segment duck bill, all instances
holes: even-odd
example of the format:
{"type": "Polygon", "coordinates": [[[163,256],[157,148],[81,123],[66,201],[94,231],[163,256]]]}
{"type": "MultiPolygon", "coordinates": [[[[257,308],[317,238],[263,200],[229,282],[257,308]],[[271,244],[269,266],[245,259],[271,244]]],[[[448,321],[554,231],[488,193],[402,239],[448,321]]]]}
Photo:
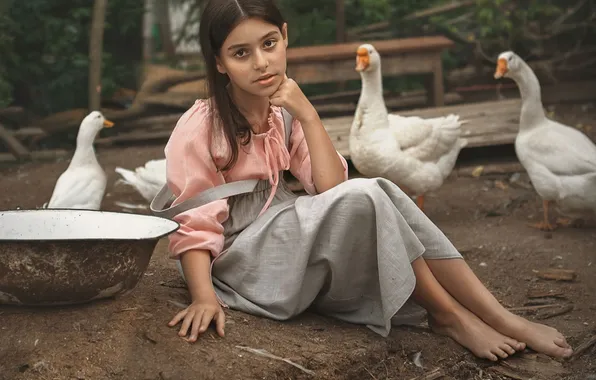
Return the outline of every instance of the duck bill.
{"type": "Polygon", "coordinates": [[[506,59],[502,58],[498,59],[496,70],[494,74],[494,78],[497,79],[504,77],[507,73],[508,71],[508,67],[506,59]]]}
{"type": "Polygon", "coordinates": [[[114,123],[108,120],[104,120],[103,125],[105,128],[109,128],[113,127],[114,123]]]}
{"type": "Polygon", "coordinates": [[[369,58],[368,51],[365,49],[358,49],[357,53],[355,70],[359,72],[361,72],[367,69],[370,63],[369,58]]]}

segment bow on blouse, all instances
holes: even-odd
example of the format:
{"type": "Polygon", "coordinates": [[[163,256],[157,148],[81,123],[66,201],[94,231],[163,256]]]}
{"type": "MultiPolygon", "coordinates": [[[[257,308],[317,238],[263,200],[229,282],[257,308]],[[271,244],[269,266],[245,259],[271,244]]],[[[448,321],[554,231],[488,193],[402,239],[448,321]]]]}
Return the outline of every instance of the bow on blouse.
{"type": "Polygon", "coordinates": [[[260,211],[259,216],[263,214],[269,207],[276,193],[278,187],[280,171],[289,169],[290,163],[290,156],[288,150],[284,148],[285,143],[283,137],[277,128],[271,128],[265,137],[264,142],[265,159],[268,172],[269,181],[272,186],[270,195],[262,210],[260,211]]]}

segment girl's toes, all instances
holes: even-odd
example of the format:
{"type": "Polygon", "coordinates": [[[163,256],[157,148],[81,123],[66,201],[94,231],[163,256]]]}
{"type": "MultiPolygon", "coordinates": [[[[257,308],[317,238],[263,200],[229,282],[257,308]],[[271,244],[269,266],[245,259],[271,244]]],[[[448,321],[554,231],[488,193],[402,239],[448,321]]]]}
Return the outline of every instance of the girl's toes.
{"type": "Polygon", "coordinates": [[[504,359],[508,357],[509,356],[505,351],[498,347],[493,350],[493,353],[502,359],[504,359]]]}
{"type": "Polygon", "coordinates": [[[516,352],[514,348],[507,344],[503,344],[499,347],[504,351],[509,355],[513,355],[516,352]]]}
{"type": "Polygon", "coordinates": [[[509,338],[505,340],[505,343],[517,351],[522,351],[524,350],[526,346],[525,343],[523,343],[511,338],[509,338]]]}

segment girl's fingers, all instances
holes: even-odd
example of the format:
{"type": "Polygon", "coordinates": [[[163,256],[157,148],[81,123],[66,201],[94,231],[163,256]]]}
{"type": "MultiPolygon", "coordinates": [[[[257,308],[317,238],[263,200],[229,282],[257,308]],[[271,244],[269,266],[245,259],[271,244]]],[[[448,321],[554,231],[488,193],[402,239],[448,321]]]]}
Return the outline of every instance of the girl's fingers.
{"type": "Polygon", "coordinates": [[[224,329],[225,325],[225,314],[222,309],[217,313],[216,318],[216,330],[218,334],[222,337],[225,335],[224,329]]]}
{"type": "Polygon", "coordinates": [[[192,342],[196,341],[200,332],[202,332],[200,329],[202,317],[203,319],[205,315],[209,313],[203,313],[199,312],[194,315],[194,317],[192,321],[192,326],[190,334],[190,338],[188,340],[192,342]]]}
{"type": "Polygon", "coordinates": [[[190,327],[195,313],[194,311],[187,313],[184,319],[178,334],[179,336],[183,337],[187,335],[189,327],[190,327]]]}
{"type": "Polygon", "coordinates": [[[174,326],[180,322],[188,312],[187,309],[184,309],[176,314],[174,317],[168,324],[170,327],[174,326]]]}

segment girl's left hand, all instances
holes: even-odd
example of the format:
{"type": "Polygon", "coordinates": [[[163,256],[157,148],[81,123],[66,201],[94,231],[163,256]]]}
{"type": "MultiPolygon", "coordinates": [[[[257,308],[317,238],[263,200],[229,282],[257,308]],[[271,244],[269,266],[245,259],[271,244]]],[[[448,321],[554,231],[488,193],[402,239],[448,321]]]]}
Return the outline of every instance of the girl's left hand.
{"type": "Polygon", "coordinates": [[[283,107],[295,118],[304,124],[319,117],[315,109],[294,80],[289,78],[284,73],[284,78],[275,93],[270,96],[270,103],[275,106],[283,107]]]}

